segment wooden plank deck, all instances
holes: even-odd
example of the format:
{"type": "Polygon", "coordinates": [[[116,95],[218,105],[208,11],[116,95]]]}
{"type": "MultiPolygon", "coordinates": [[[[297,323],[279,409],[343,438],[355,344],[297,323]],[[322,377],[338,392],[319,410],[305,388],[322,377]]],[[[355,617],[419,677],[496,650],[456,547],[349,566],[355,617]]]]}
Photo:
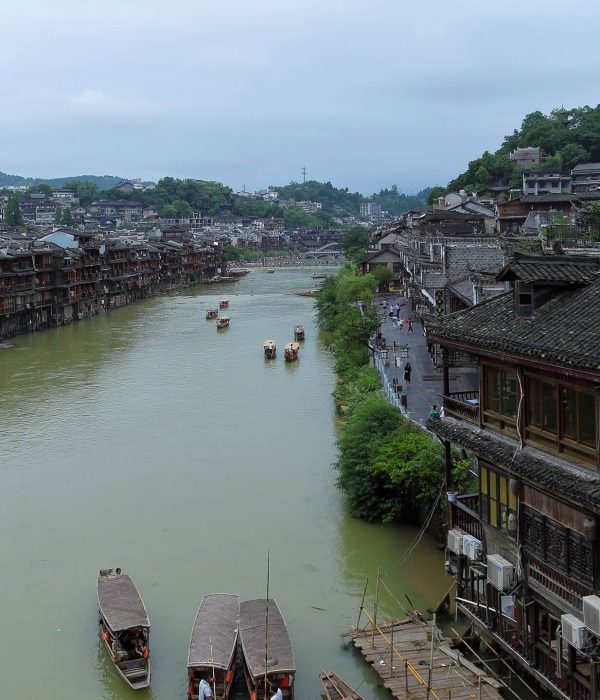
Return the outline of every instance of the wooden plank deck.
{"type": "MultiPolygon", "coordinates": [[[[431,648],[431,628],[411,618],[377,626],[373,644],[370,624],[365,630],[353,631],[350,635],[352,642],[378,674],[384,686],[399,700],[426,700],[431,648]],[[392,628],[393,632],[393,660],[391,649],[392,628]]],[[[481,671],[474,673],[472,664],[467,668],[446,654],[438,643],[434,645],[430,700],[502,700],[499,692],[500,682],[481,671]],[[478,686],[478,677],[482,679],[481,690],[478,686]]]]}

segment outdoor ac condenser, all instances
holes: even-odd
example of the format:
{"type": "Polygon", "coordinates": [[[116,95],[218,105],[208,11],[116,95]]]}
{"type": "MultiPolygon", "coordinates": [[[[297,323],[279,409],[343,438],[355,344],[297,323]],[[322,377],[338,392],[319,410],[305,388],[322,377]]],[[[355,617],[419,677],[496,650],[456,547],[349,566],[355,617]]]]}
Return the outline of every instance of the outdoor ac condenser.
{"type": "Polygon", "coordinates": [[[474,561],[478,561],[481,559],[482,549],[482,542],[473,536],[472,535],[464,534],[462,542],[462,550],[469,560],[474,561]]]}
{"type": "Polygon", "coordinates": [[[600,597],[593,595],[583,597],[583,606],[584,622],[586,627],[593,632],[596,636],[600,636],[600,597]]]}
{"type": "Polygon", "coordinates": [[[514,568],[512,564],[501,556],[497,555],[487,555],[487,580],[496,588],[501,591],[507,591],[512,585],[514,573],[514,568]]]}
{"type": "Polygon", "coordinates": [[[561,636],[567,643],[579,650],[583,649],[586,645],[588,632],[584,621],[580,620],[571,614],[563,614],[561,617],[561,636]]]}
{"type": "Polygon", "coordinates": [[[456,554],[461,555],[463,552],[462,544],[463,540],[463,533],[459,530],[455,528],[449,530],[447,536],[447,548],[456,554]]]}

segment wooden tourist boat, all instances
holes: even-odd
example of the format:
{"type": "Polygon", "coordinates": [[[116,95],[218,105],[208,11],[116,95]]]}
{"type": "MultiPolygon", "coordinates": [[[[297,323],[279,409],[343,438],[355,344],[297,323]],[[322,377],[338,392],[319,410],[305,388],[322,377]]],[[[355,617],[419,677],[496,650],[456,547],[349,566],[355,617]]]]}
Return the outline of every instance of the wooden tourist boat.
{"type": "Polygon", "coordinates": [[[208,594],[203,597],[195,619],[190,638],[187,667],[188,671],[188,700],[198,700],[200,680],[203,676],[207,679],[214,674],[214,683],[210,683],[214,700],[227,700],[233,683],[235,671],[240,607],[238,596],[230,594],[208,594]]]}
{"type": "Polygon", "coordinates": [[[330,671],[323,670],[319,675],[319,677],[323,686],[327,700],[363,700],[362,697],[336,674],[330,671]]]}
{"type": "Polygon", "coordinates": [[[296,341],[304,340],[305,338],[305,333],[303,325],[296,325],[294,328],[294,337],[296,341]]]}
{"type": "Polygon", "coordinates": [[[210,309],[206,311],[206,319],[208,320],[215,319],[218,317],[219,311],[218,309],[210,309]]]}
{"type": "Polygon", "coordinates": [[[241,277],[246,275],[249,274],[250,270],[243,268],[233,268],[227,271],[229,275],[235,277],[241,277]]]}
{"type": "Polygon", "coordinates": [[[266,692],[270,698],[273,694],[272,687],[275,683],[281,690],[284,700],[293,700],[295,667],[293,651],[286,625],[275,600],[258,599],[240,603],[240,622],[239,629],[244,673],[251,700],[262,700],[265,696],[265,680],[267,684],[266,692]]]}
{"type": "Polygon", "coordinates": [[[266,339],[263,344],[263,347],[265,358],[270,359],[274,359],[276,356],[276,345],[275,341],[270,339],[266,339]]]}
{"type": "Polygon", "coordinates": [[[228,327],[230,324],[230,317],[228,316],[222,316],[218,318],[217,317],[216,324],[217,329],[222,329],[228,327]]]}
{"type": "Polygon", "coordinates": [[[266,268],[265,271],[266,272],[270,274],[272,274],[276,271],[275,270],[274,268],[266,268]]]}
{"type": "Polygon", "coordinates": [[[299,348],[299,344],[296,342],[288,342],[284,347],[284,356],[287,361],[294,361],[298,359],[299,348]]]}
{"type": "Polygon", "coordinates": [[[224,308],[228,308],[229,306],[229,300],[227,299],[221,299],[219,302],[219,308],[223,309],[224,308]]]}
{"type": "Polygon", "coordinates": [[[120,573],[120,569],[106,569],[99,572],[97,584],[97,590],[99,610],[99,628],[110,659],[119,674],[132,689],[138,690],[150,686],[150,673],[149,638],[150,625],[148,615],[143,602],[129,575],[120,573]]]}
{"type": "Polygon", "coordinates": [[[313,273],[312,276],[313,279],[326,279],[327,275],[324,273],[313,273]]]}

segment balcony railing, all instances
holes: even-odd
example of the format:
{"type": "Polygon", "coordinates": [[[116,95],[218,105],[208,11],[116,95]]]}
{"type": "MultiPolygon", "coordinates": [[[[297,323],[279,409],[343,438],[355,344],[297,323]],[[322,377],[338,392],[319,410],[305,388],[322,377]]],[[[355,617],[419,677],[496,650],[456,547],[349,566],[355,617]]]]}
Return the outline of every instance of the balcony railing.
{"type": "Polygon", "coordinates": [[[478,513],[479,503],[479,494],[467,494],[462,496],[457,496],[457,499],[451,503],[452,526],[458,528],[483,542],[483,527],[478,513]]]}
{"type": "Polygon", "coordinates": [[[479,391],[467,391],[465,392],[454,392],[447,395],[442,395],[443,402],[445,413],[456,418],[477,424],[479,423],[479,391]]]}

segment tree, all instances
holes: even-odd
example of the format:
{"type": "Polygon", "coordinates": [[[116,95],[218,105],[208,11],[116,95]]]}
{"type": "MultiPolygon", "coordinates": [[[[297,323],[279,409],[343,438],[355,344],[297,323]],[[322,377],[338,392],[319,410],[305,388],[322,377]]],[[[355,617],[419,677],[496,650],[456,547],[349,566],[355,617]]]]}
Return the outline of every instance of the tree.
{"type": "Polygon", "coordinates": [[[81,205],[85,207],[89,206],[94,200],[98,199],[100,192],[98,186],[95,182],[84,180],[70,180],[65,183],[65,188],[68,189],[73,190],[81,205]]]}
{"type": "Polygon", "coordinates": [[[381,287],[387,285],[393,280],[393,274],[387,265],[376,265],[372,271],[373,275],[377,281],[380,288],[381,287]]]}
{"type": "Polygon", "coordinates": [[[360,226],[356,226],[347,230],[341,242],[341,246],[348,260],[357,261],[362,257],[369,243],[369,234],[367,230],[360,226]]]}
{"type": "Polygon", "coordinates": [[[175,209],[177,218],[190,218],[193,213],[192,208],[189,203],[183,200],[176,200],[171,204],[175,209]]]}
{"type": "Polygon", "coordinates": [[[75,221],[72,214],[71,209],[68,207],[63,210],[61,225],[68,226],[70,227],[75,225],[75,221]]]}
{"type": "Polygon", "coordinates": [[[431,206],[432,205],[437,202],[438,198],[442,196],[446,193],[446,188],[439,186],[435,186],[430,189],[429,194],[427,198],[427,204],[431,206]]]}
{"type": "Polygon", "coordinates": [[[176,207],[172,204],[167,204],[159,209],[159,217],[169,219],[177,218],[177,211],[176,207]]]}
{"type": "Polygon", "coordinates": [[[10,226],[19,226],[23,225],[24,221],[17,196],[12,192],[8,197],[4,212],[4,222],[10,226]]]}
{"type": "Polygon", "coordinates": [[[591,156],[590,152],[582,146],[574,143],[570,143],[563,147],[560,152],[560,156],[563,168],[570,170],[580,163],[590,162],[591,156]]]}

